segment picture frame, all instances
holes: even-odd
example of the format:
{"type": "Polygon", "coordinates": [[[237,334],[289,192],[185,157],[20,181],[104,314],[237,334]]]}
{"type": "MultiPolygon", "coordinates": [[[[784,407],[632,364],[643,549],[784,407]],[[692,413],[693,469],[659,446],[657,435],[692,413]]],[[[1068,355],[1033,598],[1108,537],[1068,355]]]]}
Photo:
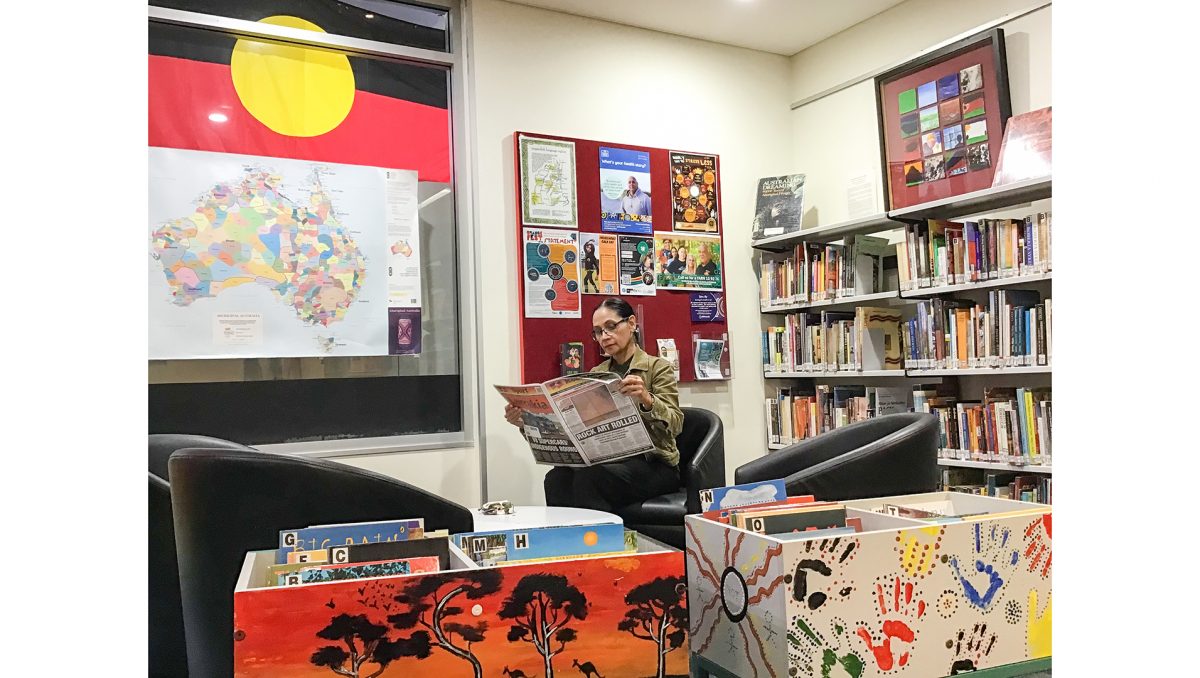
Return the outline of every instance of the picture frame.
{"type": "Polygon", "coordinates": [[[1003,29],[993,28],[933,50],[876,76],[874,82],[880,145],[882,184],[885,188],[885,207],[889,211],[990,188],[1011,106],[1003,29]],[[944,142],[947,136],[962,143],[947,148],[944,142]]]}

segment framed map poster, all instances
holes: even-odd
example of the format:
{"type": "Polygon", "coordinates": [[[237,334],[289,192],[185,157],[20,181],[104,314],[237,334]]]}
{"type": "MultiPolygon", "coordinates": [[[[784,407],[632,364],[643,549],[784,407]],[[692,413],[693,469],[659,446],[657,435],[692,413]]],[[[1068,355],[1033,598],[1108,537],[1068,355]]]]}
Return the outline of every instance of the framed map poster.
{"type": "Polygon", "coordinates": [[[996,28],[971,36],[914,59],[875,78],[878,123],[880,128],[882,170],[888,211],[989,188],[993,177],[993,157],[997,157],[1006,122],[1011,114],[1003,29],[996,28]]]}
{"type": "Polygon", "coordinates": [[[575,147],[574,142],[519,136],[519,160],[522,224],[530,226],[554,226],[578,229],[578,208],[576,192],[575,147]]]}

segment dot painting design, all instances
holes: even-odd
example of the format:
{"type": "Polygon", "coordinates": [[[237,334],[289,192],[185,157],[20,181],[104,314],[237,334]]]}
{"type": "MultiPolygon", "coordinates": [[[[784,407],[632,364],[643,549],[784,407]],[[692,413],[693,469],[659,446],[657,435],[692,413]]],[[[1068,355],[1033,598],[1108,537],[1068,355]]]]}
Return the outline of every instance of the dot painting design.
{"type": "Polygon", "coordinates": [[[1006,604],[1005,611],[1005,619],[1010,624],[1017,624],[1021,621],[1022,611],[1019,601],[1009,599],[1006,604]]]}
{"type": "Polygon", "coordinates": [[[957,610],[959,605],[959,597],[955,591],[947,589],[942,592],[937,601],[936,607],[939,614],[943,619],[950,619],[957,610]]]}

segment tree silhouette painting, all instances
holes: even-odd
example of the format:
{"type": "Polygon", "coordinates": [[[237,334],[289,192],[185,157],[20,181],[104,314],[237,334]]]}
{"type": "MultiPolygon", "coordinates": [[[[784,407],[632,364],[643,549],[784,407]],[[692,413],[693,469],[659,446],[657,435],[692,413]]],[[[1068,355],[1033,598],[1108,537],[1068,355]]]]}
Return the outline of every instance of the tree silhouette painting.
{"type": "Polygon", "coordinates": [[[568,642],[576,640],[577,635],[575,630],[567,626],[572,620],[584,620],[587,615],[588,602],[584,593],[570,584],[565,576],[543,573],[528,575],[522,578],[503,602],[498,617],[515,621],[506,638],[511,642],[521,641],[531,643],[543,658],[545,678],[553,678],[553,657],[562,652],[568,642]],[[554,642],[558,643],[557,649],[551,647],[554,642]]]}
{"type": "Polygon", "coordinates": [[[482,678],[483,668],[471,649],[471,644],[484,641],[488,623],[483,620],[473,623],[462,623],[449,619],[463,613],[463,608],[449,604],[457,597],[464,596],[466,600],[477,600],[496,592],[500,587],[503,578],[500,570],[484,569],[456,575],[420,577],[405,587],[393,600],[408,607],[408,611],[387,616],[387,621],[400,631],[422,627],[400,642],[408,642],[410,651],[414,647],[423,647],[427,650],[421,659],[427,657],[432,649],[440,649],[472,664],[474,678],[482,678]]]}
{"type": "Polygon", "coordinates": [[[666,654],[682,646],[685,640],[688,623],[688,612],[686,606],[686,580],[682,577],[660,577],[631,589],[625,598],[625,604],[631,606],[617,626],[619,630],[628,632],[636,638],[656,643],[657,678],[665,677],[666,654]]]}
{"type": "Polygon", "coordinates": [[[314,652],[310,659],[311,664],[328,668],[336,674],[350,678],[378,678],[392,661],[400,657],[411,656],[423,658],[429,655],[428,643],[415,643],[407,639],[395,641],[388,638],[388,627],[370,621],[366,615],[350,615],[343,613],[334,617],[326,627],[316,633],[319,638],[341,642],[346,646],[326,645],[314,652]],[[374,672],[363,674],[363,665],[367,663],[373,663],[378,667],[374,672]]]}

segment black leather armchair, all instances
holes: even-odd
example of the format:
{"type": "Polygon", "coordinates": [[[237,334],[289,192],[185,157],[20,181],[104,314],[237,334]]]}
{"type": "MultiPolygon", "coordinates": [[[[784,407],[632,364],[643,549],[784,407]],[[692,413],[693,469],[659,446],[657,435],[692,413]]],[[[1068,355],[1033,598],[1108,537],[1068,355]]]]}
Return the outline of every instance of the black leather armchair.
{"type": "Polygon", "coordinates": [[[422,517],[428,530],[446,529],[453,533],[473,530],[473,513],[468,509],[390,477],[331,461],[271,453],[228,450],[186,449],[170,457],[171,492],[187,642],[187,657],[191,678],[227,678],[233,674],[233,592],[247,551],[276,548],[281,529],[319,524],[422,517]]]}
{"type": "Polygon", "coordinates": [[[178,565],[176,555],[168,473],[168,459],[173,452],[185,448],[252,449],[226,440],[198,435],[176,434],[153,434],[149,436],[148,559],[148,672],[151,678],[180,678],[188,676],[178,565]]]}
{"type": "Polygon", "coordinates": [[[789,496],[812,494],[819,500],[857,499],[889,495],[935,491],[938,485],[937,459],[938,425],[935,415],[919,413],[904,413],[883,416],[852,424],[795,444],[741,466],[735,471],[734,484],[784,478],[789,496]]]}
{"type": "Polygon", "coordinates": [[[684,548],[684,515],[700,512],[699,490],[725,485],[725,460],[722,423],[715,413],[699,408],[682,407],[684,418],[682,429],[676,440],[680,455],[679,467],[682,487],[676,492],[652,498],[617,510],[628,528],[678,548],[684,548]]]}

